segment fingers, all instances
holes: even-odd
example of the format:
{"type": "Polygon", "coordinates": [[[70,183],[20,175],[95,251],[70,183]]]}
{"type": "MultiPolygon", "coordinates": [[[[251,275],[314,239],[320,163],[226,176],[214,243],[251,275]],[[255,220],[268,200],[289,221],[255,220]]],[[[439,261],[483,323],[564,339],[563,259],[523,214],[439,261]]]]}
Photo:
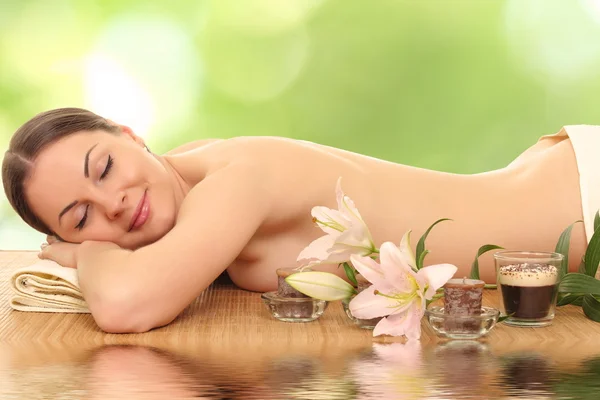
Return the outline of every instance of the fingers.
{"type": "Polygon", "coordinates": [[[38,254],[38,257],[41,259],[51,260],[56,262],[62,266],[72,268],[76,268],[76,257],[77,245],[75,244],[55,242],[54,244],[41,245],[41,250],[38,254]]]}
{"type": "Polygon", "coordinates": [[[52,244],[58,242],[58,240],[55,236],[51,235],[47,235],[46,240],[46,241],[48,244],[52,244]]]}

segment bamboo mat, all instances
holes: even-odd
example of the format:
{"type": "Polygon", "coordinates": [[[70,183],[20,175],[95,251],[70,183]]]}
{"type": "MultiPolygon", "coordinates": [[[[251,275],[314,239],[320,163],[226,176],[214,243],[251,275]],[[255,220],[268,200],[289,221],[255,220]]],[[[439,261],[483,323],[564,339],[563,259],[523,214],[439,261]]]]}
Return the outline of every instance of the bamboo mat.
{"type": "MultiPolygon", "coordinates": [[[[237,346],[241,349],[248,348],[250,344],[264,352],[293,351],[294,347],[304,349],[309,345],[323,350],[329,345],[343,346],[357,348],[368,347],[374,342],[391,342],[401,340],[393,337],[373,338],[371,332],[354,327],[344,313],[340,302],[331,303],[321,318],[311,323],[286,323],[275,320],[260,299],[260,294],[239,289],[229,283],[214,283],[170,325],[141,334],[106,334],[99,329],[90,314],[56,314],[13,311],[9,306],[10,291],[9,278],[15,269],[36,262],[36,252],[0,251],[0,345],[30,345],[34,343],[74,346],[81,348],[99,346],[107,344],[131,344],[181,348],[187,346],[191,348],[204,348],[216,353],[221,349],[229,353],[237,346]]],[[[513,351],[543,348],[551,354],[556,343],[560,344],[561,353],[584,355],[588,352],[600,352],[600,323],[593,322],[586,318],[579,307],[567,306],[558,309],[553,325],[543,328],[517,328],[500,324],[484,339],[496,349],[506,348],[513,351]]],[[[423,321],[422,344],[439,342],[430,327],[423,321]]],[[[497,307],[498,300],[497,291],[491,290],[484,293],[484,305],[497,307]]]]}

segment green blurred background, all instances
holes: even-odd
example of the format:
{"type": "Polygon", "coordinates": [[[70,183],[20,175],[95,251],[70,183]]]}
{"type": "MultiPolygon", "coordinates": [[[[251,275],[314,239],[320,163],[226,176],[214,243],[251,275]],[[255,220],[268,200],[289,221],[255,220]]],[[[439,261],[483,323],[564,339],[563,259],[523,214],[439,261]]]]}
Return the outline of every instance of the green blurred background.
{"type": "MultiPolygon", "coordinates": [[[[40,111],[63,106],[81,106],[135,129],[156,153],[193,139],[247,135],[274,135],[310,140],[410,165],[458,173],[476,173],[504,166],[544,134],[551,134],[568,124],[600,124],[600,0],[586,0],[432,1],[369,0],[175,0],[156,2],[137,0],[0,0],[0,150],[4,153],[11,135],[21,124],[40,111]]],[[[44,238],[18,220],[3,195],[0,199],[0,249],[36,249],[44,238]]]]}

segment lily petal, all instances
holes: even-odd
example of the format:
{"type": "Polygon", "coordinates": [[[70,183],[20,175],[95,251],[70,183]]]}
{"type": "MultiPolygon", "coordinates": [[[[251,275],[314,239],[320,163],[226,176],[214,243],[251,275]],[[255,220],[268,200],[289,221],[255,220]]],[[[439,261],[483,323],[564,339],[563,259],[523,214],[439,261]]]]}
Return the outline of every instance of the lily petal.
{"type": "Polygon", "coordinates": [[[397,304],[395,300],[388,297],[377,295],[374,294],[374,286],[371,287],[364,290],[351,300],[349,304],[349,308],[353,316],[362,319],[369,319],[389,315],[397,304]]]}
{"type": "Polygon", "coordinates": [[[304,249],[300,253],[297,258],[297,261],[304,260],[314,259],[321,260],[326,260],[329,255],[329,251],[333,246],[335,242],[335,237],[331,235],[326,235],[317,239],[312,242],[304,249]]]}
{"type": "Polygon", "coordinates": [[[325,259],[322,260],[323,263],[336,263],[338,264],[349,261],[352,254],[358,253],[362,253],[361,249],[346,246],[335,243],[329,251],[325,259]]]}
{"type": "Polygon", "coordinates": [[[375,247],[374,244],[367,231],[366,231],[359,225],[356,224],[338,236],[335,241],[338,245],[339,244],[343,245],[347,247],[354,247],[363,255],[373,254],[372,253],[375,247]]]}
{"type": "Polygon", "coordinates": [[[402,253],[406,256],[409,266],[416,272],[416,263],[415,256],[412,249],[410,240],[411,230],[408,230],[403,236],[401,240],[399,248],[402,253]]]}
{"type": "Polygon", "coordinates": [[[338,206],[339,211],[345,215],[349,219],[354,223],[359,223],[367,227],[362,217],[357,208],[352,200],[349,196],[345,195],[341,187],[341,177],[339,177],[336,186],[336,198],[338,206]]]}
{"type": "Polygon", "coordinates": [[[316,206],[312,208],[311,213],[312,217],[318,221],[317,224],[322,230],[328,234],[338,234],[348,229],[351,225],[351,221],[339,211],[322,206],[316,206]]]}
{"type": "Polygon", "coordinates": [[[417,276],[424,278],[428,285],[428,288],[424,295],[427,300],[431,299],[439,288],[443,286],[447,281],[453,277],[457,270],[457,267],[451,264],[439,264],[425,267],[418,271],[417,276]]]}
{"type": "Polygon", "coordinates": [[[284,280],[292,287],[302,293],[310,297],[322,300],[331,301],[344,299],[350,297],[355,291],[354,287],[339,277],[331,273],[316,271],[293,273],[284,280]]]}
{"type": "Polygon", "coordinates": [[[381,268],[389,283],[395,287],[397,291],[406,293],[411,292],[416,289],[414,286],[414,279],[409,279],[415,275],[415,274],[406,261],[405,257],[394,243],[390,242],[384,242],[380,249],[381,268]]]}
{"type": "Polygon", "coordinates": [[[396,322],[390,321],[388,317],[384,318],[378,322],[373,331],[373,336],[387,335],[394,336],[400,336],[404,335],[404,330],[403,325],[406,318],[406,312],[404,313],[395,315],[396,319],[396,322]]]}
{"type": "Polygon", "coordinates": [[[344,194],[341,198],[340,211],[348,218],[356,222],[360,222],[364,224],[364,221],[355,204],[351,198],[344,194]]]}
{"type": "Polygon", "coordinates": [[[404,335],[409,339],[419,339],[421,334],[421,319],[424,313],[420,306],[416,306],[409,309],[402,313],[391,315],[381,320],[376,326],[373,333],[373,336],[377,336],[385,334],[393,336],[400,336],[404,335]]]}
{"type": "Polygon", "coordinates": [[[408,318],[410,322],[407,322],[407,328],[405,331],[405,335],[409,341],[412,340],[419,340],[421,335],[421,323],[423,318],[424,312],[424,307],[415,307],[408,311],[408,318]]]}
{"type": "Polygon", "coordinates": [[[378,285],[387,283],[386,279],[380,266],[376,261],[369,257],[365,257],[354,255],[353,254],[350,258],[351,263],[356,269],[365,279],[373,284],[378,285]]]}

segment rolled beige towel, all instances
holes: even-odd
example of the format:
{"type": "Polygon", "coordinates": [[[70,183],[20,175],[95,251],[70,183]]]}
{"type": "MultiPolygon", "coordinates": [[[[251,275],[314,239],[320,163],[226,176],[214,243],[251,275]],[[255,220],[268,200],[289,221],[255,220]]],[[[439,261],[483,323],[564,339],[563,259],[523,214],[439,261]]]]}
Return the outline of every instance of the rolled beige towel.
{"type": "Polygon", "coordinates": [[[38,312],[81,313],[90,313],[79,287],[76,269],[63,267],[55,262],[48,260],[41,260],[32,265],[16,270],[12,276],[11,281],[13,295],[10,300],[10,305],[13,309],[21,311],[38,312]]]}

